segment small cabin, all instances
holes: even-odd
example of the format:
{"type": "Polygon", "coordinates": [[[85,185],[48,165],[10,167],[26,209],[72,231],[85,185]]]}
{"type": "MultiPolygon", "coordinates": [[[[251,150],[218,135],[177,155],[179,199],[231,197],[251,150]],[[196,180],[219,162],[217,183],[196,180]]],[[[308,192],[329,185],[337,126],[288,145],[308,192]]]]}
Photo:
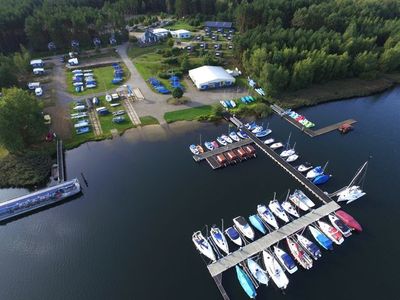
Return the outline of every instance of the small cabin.
{"type": "Polygon", "coordinates": [[[250,156],[254,156],[256,153],[256,151],[253,146],[249,145],[248,145],[244,147],[244,149],[248,154],[250,156]]]}
{"type": "Polygon", "coordinates": [[[239,157],[244,158],[246,158],[248,155],[246,151],[242,148],[241,147],[236,149],[235,150],[235,151],[239,157]]]}
{"type": "Polygon", "coordinates": [[[229,161],[234,161],[238,159],[238,158],[237,154],[233,151],[229,151],[225,153],[226,156],[229,161]]]}
{"type": "Polygon", "coordinates": [[[227,163],[227,160],[225,156],[223,155],[225,154],[220,154],[216,156],[216,158],[219,164],[220,163],[222,165],[227,163]]]}
{"type": "Polygon", "coordinates": [[[343,124],[339,126],[338,130],[343,134],[345,134],[352,130],[353,128],[350,124],[346,123],[343,123],[343,124]]]}

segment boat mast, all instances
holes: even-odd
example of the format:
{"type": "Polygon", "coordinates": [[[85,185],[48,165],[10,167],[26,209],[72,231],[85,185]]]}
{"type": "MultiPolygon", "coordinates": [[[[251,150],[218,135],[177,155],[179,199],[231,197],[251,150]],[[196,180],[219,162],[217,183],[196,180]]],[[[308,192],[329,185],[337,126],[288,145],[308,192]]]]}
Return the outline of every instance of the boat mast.
{"type": "Polygon", "coordinates": [[[290,144],[291,132],[290,132],[286,145],[286,150],[289,149],[290,144]]]}
{"type": "Polygon", "coordinates": [[[329,161],[327,161],[323,168],[323,173],[328,165],[329,161]]]}
{"type": "Polygon", "coordinates": [[[349,187],[353,186],[359,175],[365,170],[364,176],[365,174],[367,169],[368,161],[366,161],[359,169],[348,186],[349,187]]]}
{"type": "Polygon", "coordinates": [[[287,195],[285,199],[285,201],[287,201],[290,193],[290,189],[288,189],[287,195]]]}

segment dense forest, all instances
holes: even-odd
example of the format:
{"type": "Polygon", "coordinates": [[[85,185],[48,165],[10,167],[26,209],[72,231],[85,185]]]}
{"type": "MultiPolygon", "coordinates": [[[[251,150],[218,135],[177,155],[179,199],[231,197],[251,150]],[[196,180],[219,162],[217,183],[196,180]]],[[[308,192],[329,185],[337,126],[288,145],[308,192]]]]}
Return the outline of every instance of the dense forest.
{"type": "Polygon", "coordinates": [[[106,41],[112,32],[118,32],[137,15],[166,13],[194,20],[217,19],[223,21],[233,21],[240,34],[234,42],[236,55],[245,71],[273,94],[285,89],[297,89],[333,79],[352,77],[373,78],[384,72],[400,71],[400,1],[395,0],[227,0],[30,0],[0,0],[0,52],[7,53],[19,50],[21,43],[32,50],[46,50],[49,41],[53,41],[60,48],[68,48],[72,39],[78,39],[82,45],[90,45],[94,36],[106,41]]]}

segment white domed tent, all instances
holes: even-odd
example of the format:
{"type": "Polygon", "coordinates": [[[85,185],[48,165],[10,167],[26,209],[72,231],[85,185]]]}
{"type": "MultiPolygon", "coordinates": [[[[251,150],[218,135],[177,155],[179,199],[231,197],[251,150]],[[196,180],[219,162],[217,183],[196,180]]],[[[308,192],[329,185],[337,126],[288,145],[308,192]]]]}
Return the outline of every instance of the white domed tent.
{"type": "Polygon", "coordinates": [[[231,86],[235,83],[235,78],[227,72],[222,67],[216,66],[203,66],[195,69],[189,70],[189,76],[199,90],[204,90],[208,89],[224,87],[231,86]]]}

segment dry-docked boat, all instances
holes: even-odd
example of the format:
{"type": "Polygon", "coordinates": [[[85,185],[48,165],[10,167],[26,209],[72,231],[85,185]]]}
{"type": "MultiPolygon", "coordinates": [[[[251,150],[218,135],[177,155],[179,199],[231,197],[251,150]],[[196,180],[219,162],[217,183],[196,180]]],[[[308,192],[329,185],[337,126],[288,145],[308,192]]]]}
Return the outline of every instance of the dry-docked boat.
{"type": "Polygon", "coordinates": [[[287,243],[290,250],[293,256],[303,268],[308,270],[308,269],[312,268],[313,264],[313,260],[306,254],[296,242],[289,238],[286,238],[287,243]]]}
{"type": "Polygon", "coordinates": [[[266,269],[271,278],[277,286],[278,288],[282,289],[286,289],[287,286],[289,282],[289,280],[276,259],[271,254],[266,251],[263,251],[263,258],[266,269]]]}
{"type": "Polygon", "coordinates": [[[298,269],[294,261],[290,255],[289,255],[283,250],[275,246],[274,247],[274,253],[277,259],[286,270],[291,274],[295,273],[298,269]]]}
{"type": "Polygon", "coordinates": [[[215,227],[213,226],[210,231],[210,233],[211,237],[214,242],[221,250],[227,254],[229,254],[229,249],[227,241],[224,235],[221,230],[217,227],[215,227]]]}
{"type": "Polygon", "coordinates": [[[200,231],[196,231],[192,236],[192,240],[195,246],[200,252],[211,260],[214,261],[216,261],[216,257],[214,252],[210,244],[204,237],[200,231]]]}
{"type": "Polygon", "coordinates": [[[246,237],[252,240],[254,240],[255,234],[253,230],[249,224],[244,217],[240,216],[239,216],[233,219],[233,221],[236,228],[246,237]]]}
{"type": "Polygon", "coordinates": [[[344,239],[341,233],[337,229],[322,221],[317,221],[320,228],[323,233],[335,243],[339,245],[343,243],[344,239]]]}
{"type": "Polygon", "coordinates": [[[261,219],[276,229],[280,228],[272,212],[264,205],[258,205],[257,208],[257,212],[261,219]]]}

